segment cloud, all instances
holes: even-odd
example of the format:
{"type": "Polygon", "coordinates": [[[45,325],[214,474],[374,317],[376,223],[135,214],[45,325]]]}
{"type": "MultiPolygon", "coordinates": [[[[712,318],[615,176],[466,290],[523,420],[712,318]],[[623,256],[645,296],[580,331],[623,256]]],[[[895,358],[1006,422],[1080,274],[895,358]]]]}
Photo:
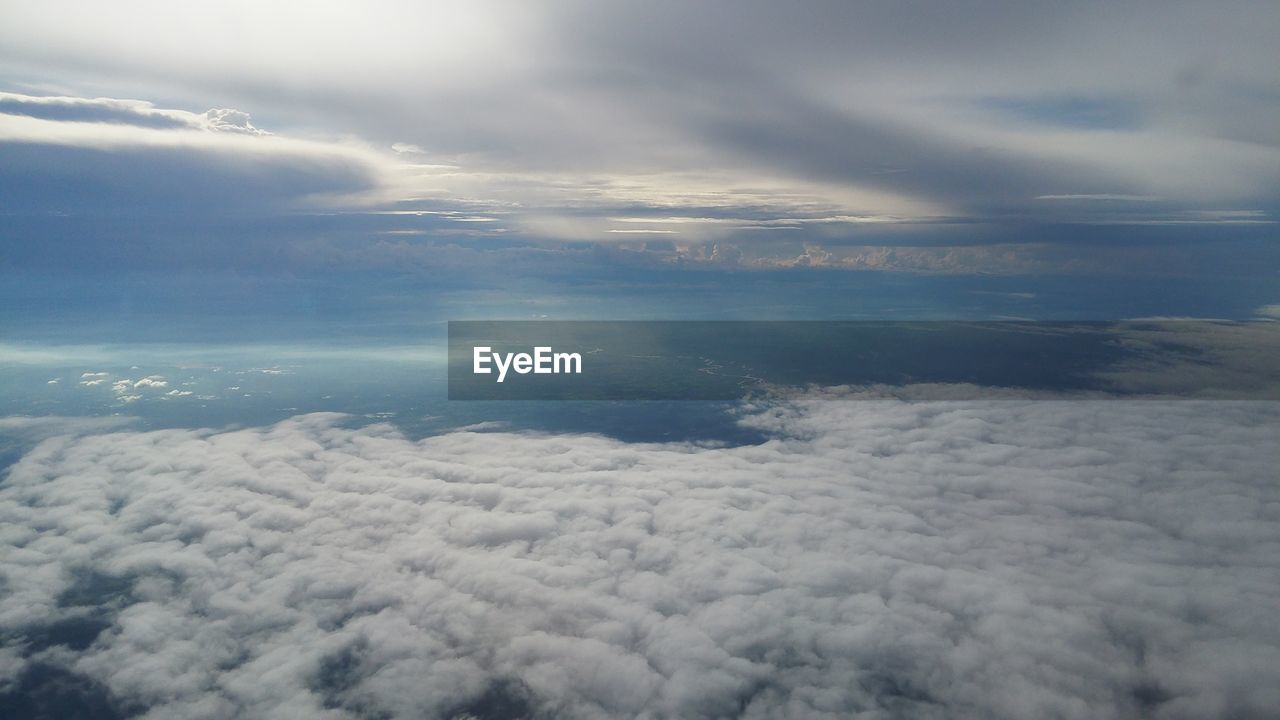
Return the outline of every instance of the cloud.
{"type": "Polygon", "coordinates": [[[1125,322],[1115,336],[1114,345],[1125,353],[1117,363],[1097,373],[1110,389],[1131,393],[1188,397],[1255,399],[1275,399],[1274,390],[1280,383],[1276,370],[1276,359],[1280,357],[1280,326],[1266,322],[1233,323],[1152,318],[1125,322]]]}
{"type": "MultiPolygon", "coordinates": [[[[393,198],[416,208],[514,209],[513,230],[546,240],[610,240],[608,218],[638,212],[708,214],[719,208],[747,220],[891,216],[906,222],[952,222],[931,231],[961,242],[974,221],[1028,230],[1058,224],[1091,226],[1053,241],[1071,244],[1086,236],[1125,243],[1135,222],[1212,223],[1203,213],[1255,212],[1273,222],[1280,174],[1280,117],[1272,47],[1275,8],[1239,1],[1222,8],[1187,2],[1071,7],[995,2],[964,10],[817,2],[806,13],[750,2],[648,3],[643,9],[572,2],[522,7],[480,1],[450,9],[392,2],[377,11],[284,4],[269,11],[235,2],[220,5],[198,26],[161,4],[138,2],[98,9],[49,5],[13,10],[0,35],[12,84],[181,99],[188,108],[231,105],[270,119],[285,137],[303,129],[363,138],[362,147],[390,148],[396,163],[393,198]]],[[[130,122],[175,134],[193,118],[135,101],[64,98],[59,117],[130,122]]],[[[829,231],[860,246],[924,244],[909,231],[872,242],[858,223],[836,223],[829,231]]],[[[243,113],[219,110],[193,116],[228,137],[256,130],[243,113]]],[[[326,165],[324,194],[369,192],[369,178],[326,165]]],[[[54,112],[50,102],[26,108],[27,120],[54,112]]],[[[714,231],[682,227],[685,237],[714,231]]]]}
{"type": "Polygon", "coordinates": [[[484,421],[462,426],[454,429],[454,432],[484,432],[508,429],[509,423],[505,421],[484,421]]]}
{"type": "Polygon", "coordinates": [[[253,126],[248,113],[232,109],[210,109],[204,113],[204,117],[214,129],[221,131],[242,133],[252,135],[265,135],[269,133],[253,126]]]}
{"type": "Polygon", "coordinates": [[[1161,198],[1149,196],[1144,196],[1109,194],[1069,194],[1067,195],[1048,195],[1036,196],[1036,200],[1088,202],[1155,202],[1161,200],[1161,198]]]}
{"type": "Polygon", "coordinates": [[[209,214],[278,212],[291,208],[324,206],[339,197],[346,206],[361,202],[355,196],[383,192],[393,172],[382,156],[360,143],[313,140],[273,135],[255,127],[246,112],[216,108],[200,114],[182,110],[158,108],[146,101],[0,93],[0,144],[8,159],[0,174],[0,187],[5,191],[0,210],[17,215],[58,213],[142,216],[194,213],[205,219],[209,214]]]}
{"type": "Polygon", "coordinates": [[[32,693],[49,666],[155,716],[462,717],[862,717],[1263,718],[1280,702],[1280,635],[1271,619],[1280,584],[1274,442],[1280,419],[1274,404],[1215,402],[847,402],[816,395],[744,409],[743,422],[770,435],[762,444],[738,447],[627,443],[597,436],[459,432],[413,441],[386,424],[351,427],[341,415],[306,415],[264,428],[225,431],[164,430],[48,439],[13,465],[0,493],[0,517],[10,551],[0,557],[7,590],[0,603],[9,688],[32,693]]]}
{"type": "Polygon", "coordinates": [[[58,96],[34,96],[0,91],[0,114],[63,122],[116,124],[156,129],[193,129],[259,135],[270,134],[253,126],[247,113],[232,109],[210,109],[201,115],[181,110],[157,108],[154,104],[141,100],[106,98],[89,98],[58,96]]]}
{"type": "Polygon", "coordinates": [[[136,100],[105,98],[87,98],[56,96],[32,96],[0,91],[0,114],[14,115],[53,121],[125,124],[153,128],[198,128],[197,117],[189,113],[160,110],[148,102],[136,100]]]}

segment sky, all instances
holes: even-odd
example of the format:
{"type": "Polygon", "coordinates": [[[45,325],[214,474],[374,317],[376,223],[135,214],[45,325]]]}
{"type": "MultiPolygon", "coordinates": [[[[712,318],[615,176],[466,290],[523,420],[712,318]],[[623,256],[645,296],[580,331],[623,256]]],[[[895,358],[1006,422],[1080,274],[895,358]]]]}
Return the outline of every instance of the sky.
{"type": "MultiPolygon", "coordinates": [[[[1280,705],[1280,535],[1275,368],[1280,367],[1280,4],[1260,2],[584,2],[0,2],[0,718],[434,720],[829,718],[1264,720],[1280,705]],[[1041,353],[1018,376],[1068,372],[1060,387],[1026,387],[983,373],[922,377],[914,368],[981,362],[983,346],[901,363],[903,349],[856,348],[879,363],[862,375],[815,360],[824,377],[725,402],[451,402],[446,395],[447,322],[490,319],[946,321],[1134,321],[1074,343],[1077,325],[1020,325],[1041,353]]],[[[725,368],[700,357],[680,367],[725,368]]]]}
{"type": "Polygon", "coordinates": [[[766,269],[806,267],[939,273],[1247,275],[1273,277],[1280,160],[1280,82],[1275,77],[1277,11],[1267,3],[1085,3],[1062,6],[994,2],[944,9],[921,3],[806,3],[804,10],[757,2],[609,4],[567,2],[434,4],[225,3],[193,13],[161,3],[53,4],[8,7],[0,38],[0,210],[8,219],[4,267],[179,267],[194,271],[241,262],[260,269],[447,268],[504,265],[534,252],[542,262],[574,264],[593,245],[621,258],[591,256],[586,262],[766,269]]]}

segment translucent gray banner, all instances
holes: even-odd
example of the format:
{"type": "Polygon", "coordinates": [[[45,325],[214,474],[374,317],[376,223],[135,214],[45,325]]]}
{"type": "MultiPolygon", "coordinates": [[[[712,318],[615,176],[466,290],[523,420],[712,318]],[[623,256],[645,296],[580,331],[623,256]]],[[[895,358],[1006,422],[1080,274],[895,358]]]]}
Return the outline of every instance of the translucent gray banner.
{"type": "Polygon", "coordinates": [[[847,386],[920,399],[1025,396],[1280,399],[1280,323],[1183,320],[1134,320],[1113,322],[1008,322],[580,321],[457,321],[449,323],[448,391],[450,400],[729,400],[792,388],[847,386]]]}

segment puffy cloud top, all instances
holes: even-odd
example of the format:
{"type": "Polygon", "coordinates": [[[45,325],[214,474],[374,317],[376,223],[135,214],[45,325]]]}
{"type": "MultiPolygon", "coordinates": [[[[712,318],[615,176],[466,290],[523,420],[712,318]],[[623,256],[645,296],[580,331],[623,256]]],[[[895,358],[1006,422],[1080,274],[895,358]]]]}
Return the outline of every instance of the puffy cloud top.
{"type": "Polygon", "coordinates": [[[627,443],[600,437],[458,432],[414,442],[385,424],[351,429],[338,415],[308,415],[263,428],[228,431],[167,430],[48,438],[13,466],[0,494],[6,592],[0,604],[9,692],[27,692],[53,669],[152,717],[721,717],[1264,718],[1280,704],[1280,633],[1272,619],[1280,585],[1280,492],[1273,473],[1280,412],[1266,403],[993,402],[963,403],[840,402],[808,398],[750,411],[743,421],[771,433],[764,444],[740,447],[627,443]]]}

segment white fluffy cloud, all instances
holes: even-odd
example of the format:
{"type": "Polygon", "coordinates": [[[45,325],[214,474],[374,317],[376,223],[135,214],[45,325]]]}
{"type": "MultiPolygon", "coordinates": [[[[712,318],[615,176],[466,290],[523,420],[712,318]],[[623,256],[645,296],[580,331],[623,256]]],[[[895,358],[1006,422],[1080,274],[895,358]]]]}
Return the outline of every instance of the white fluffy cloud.
{"type": "Polygon", "coordinates": [[[265,428],[225,431],[162,430],[47,439],[13,466],[0,494],[5,594],[0,605],[10,689],[33,661],[87,677],[153,717],[649,717],[955,717],[1164,718],[1265,717],[1280,703],[1280,634],[1273,617],[1280,586],[1280,489],[1274,479],[1280,410],[1268,403],[1148,402],[851,402],[812,397],[750,410],[744,420],[773,438],[749,447],[627,443],[601,437],[458,432],[413,442],[388,425],[347,428],[339,415],[305,415],[265,428]],[[85,617],[102,619],[101,634],[76,646],[40,640],[85,617]]]}

